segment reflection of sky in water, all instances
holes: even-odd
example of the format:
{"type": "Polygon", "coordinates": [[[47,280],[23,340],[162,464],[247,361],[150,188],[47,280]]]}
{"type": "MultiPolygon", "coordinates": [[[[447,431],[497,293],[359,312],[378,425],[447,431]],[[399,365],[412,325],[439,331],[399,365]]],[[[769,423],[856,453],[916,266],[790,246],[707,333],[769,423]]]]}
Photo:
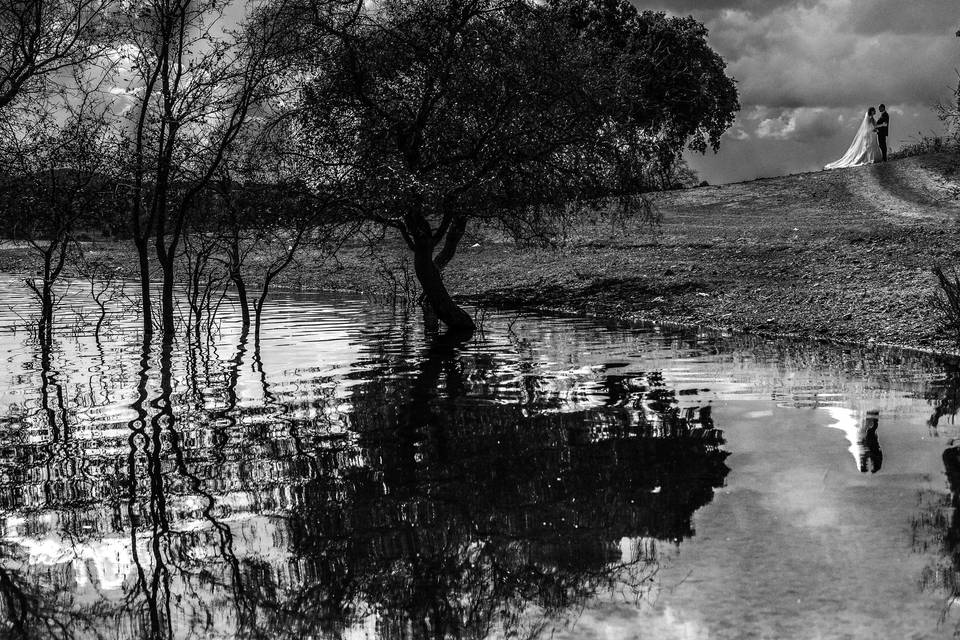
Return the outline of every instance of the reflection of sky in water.
{"type": "MultiPolygon", "coordinates": [[[[221,638],[237,634],[245,622],[233,609],[232,575],[246,572],[292,603],[320,577],[315,568],[361,544],[353,571],[369,570],[371,583],[355,584],[354,614],[337,631],[346,638],[392,637],[389,606],[371,599],[382,583],[416,565],[420,549],[466,560],[463,576],[482,564],[489,539],[481,534],[461,540],[453,532],[503,527],[518,533],[517,541],[493,546],[505,561],[554,570],[595,584],[559,608],[544,605],[535,589],[503,600],[524,627],[562,638],[930,637],[953,632],[937,623],[946,594],[917,589],[917,577],[938,549],[916,554],[910,544],[919,491],[946,493],[941,455],[955,428],[946,417],[935,431],[924,425],[938,399],[924,397],[941,373],[929,358],[884,352],[633,329],[605,329],[587,320],[492,315],[482,336],[450,357],[433,354],[416,320],[362,301],[314,296],[276,296],[265,321],[259,361],[232,318],[224,320],[201,355],[178,346],[174,354],[173,392],[189,476],[180,472],[166,438],[161,465],[169,530],[157,533],[148,526],[157,504],[146,501],[129,510],[124,500],[140,347],[128,324],[114,319],[99,345],[85,332],[68,330],[83,294],[78,288],[66,298],[47,383],[62,395],[41,398],[41,356],[12,311],[0,311],[1,405],[5,410],[1,569],[46,588],[45,598],[75,607],[119,603],[137,592],[138,573],[156,574],[158,556],[177,568],[165,589],[181,596],[172,626],[178,638],[214,612],[221,638]],[[687,458],[617,494],[618,475],[602,481],[615,510],[563,503],[583,496],[567,487],[612,461],[650,464],[665,453],[625,447],[644,429],[663,435],[673,420],[695,420],[705,406],[726,440],[728,475],[715,486],[684,485],[687,458]],[[448,513],[459,459],[469,479],[489,462],[491,476],[516,468],[510,446],[524,447],[545,469],[515,471],[535,497],[531,503],[468,494],[448,513]],[[866,436],[867,415],[877,415],[883,465],[875,474],[861,473],[865,454],[875,454],[866,436]],[[683,530],[686,513],[663,512],[679,494],[692,509],[692,532],[671,540],[657,532],[683,530]],[[653,566],[638,592],[624,588],[637,561],[653,566]],[[60,426],[65,403],[70,427],[52,444],[48,408],[60,426]],[[486,432],[519,440],[489,443],[494,455],[482,450],[486,432]],[[444,430],[437,416],[463,421],[444,430]],[[379,434],[382,425],[413,435],[379,434]],[[130,536],[134,514],[141,519],[137,535],[130,536]],[[386,563],[364,565],[364,553],[386,563]],[[591,468],[592,446],[603,454],[591,468]],[[706,499],[688,497],[704,488],[706,499]]],[[[27,303],[13,283],[3,285],[6,302],[22,316],[27,303]]],[[[141,493],[150,486],[143,444],[135,454],[141,493]]],[[[147,383],[147,405],[161,393],[153,375],[147,383]]],[[[128,621],[119,626],[121,636],[137,637],[139,627],[128,621]]]]}

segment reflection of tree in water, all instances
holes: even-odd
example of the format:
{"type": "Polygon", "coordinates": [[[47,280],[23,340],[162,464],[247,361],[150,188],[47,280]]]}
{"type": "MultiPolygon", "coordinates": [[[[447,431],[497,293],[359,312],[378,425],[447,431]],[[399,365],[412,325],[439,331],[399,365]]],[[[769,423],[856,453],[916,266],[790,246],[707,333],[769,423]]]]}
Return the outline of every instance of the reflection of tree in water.
{"type": "MultiPolygon", "coordinates": [[[[950,494],[946,495],[933,491],[921,491],[919,511],[912,524],[914,550],[920,553],[938,552],[937,556],[922,571],[919,584],[922,591],[931,591],[945,595],[945,599],[941,614],[941,624],[947,621],[956,603],[960,602],[960,443],[951,442],[942,455],[950,494]]],[[[960,621],[954,631],[954,636],[960,636],[960,621]]]]}
{"type": "MultiPolygon", "coordinates": [[[[38,515],[41,522],[53,523],[60,528],[63,542],[77,547],[81,530],[94,529],[85,512],[114,490],[108,469],[103,482],[96,484],[89,482],[90,471],[84,461],[77,459],[72,416],[84,395],[78,391],[72,394],[54,366],[57,346],[52,332],[45,332],[34,342],[39,383],[37,399],[32,403],[26,403],[5,420],[2,443],[3,464],[0,470],[0,515],[25,520],[38,515]],[[33,436],[38,433],[44,437],[38,442],[33,436]]],[[[92,635],[96,628],[97,607],[79,607],[74,593],[57,589],[52,580],[39,579],[32,573],[28,554],[4,537],[0,541],[0,636],[5,632],[13,637],[74,637],[81,634],[92,635]]],[[[4,527],[9,521],[0,520],[0,534],[8,534],[4,527]]],[[[77,566],[71,566],[68,571],[75,572],[77,566]]]]}
{"type": "Polygon", "coordinates": [[[947,418],[951,424],[960,408],[960,367],[955,363],[943,363],[944,377],[931,382],[924,394],[924,398],[933,404],[934,409],[927,423],[933,433],[938,434],[943,419],[947,418]]]}
{"type": "Polygon", "coordinates": [[[351,422],[366,463],[345,474],[321,474],[306,487],[305,508],[291,519],[292,539],[299,557],[321,577],[295,608],[305,614],[279,616],[295,638],[325,619],[333,629],[350,617],[376,612],[382,637],[481,637],[518,630],[532,605],[545,612],[559,612],[616,583],[639,591],[655,570],[650,553],[624,553],[620,541],[625,538],[681,539],[692,535],[691,514],[709,501],[727,473],[717,430],[683,416],[663,386],[653,381],[649,396],[634,381],[611,375],[607,381],[631,398],[594,411],[526,415],[521,406],[464,400],[464,370],[482,379],[484,362],[457,357],[456,346],[436,341],[407,375],[374,379],[353,392],[351,422]]]}
{"type": "Polygon", "coordinates": [[[238,379],[248,348],[242,337],[234,357],[210,369],[210,353],[188,352],[183,359],[198,359],[177,379],[173,344],[144,345],[131,419],[121,446],[105,442],[96,460],[85,459],[81,450],[56,449],[54,464],[85,468],[81,480],[69,471],[46,475],[37,496],[36,470],[49,462],[36,457],[24,465],[20,489],[4,484],[3,508],[26,515],[56,512],[58,534],[104,553],[114,544],[129,550],[132,565],[109,585],[102,575],[79,590],[78,575],[85,560],[50,567],[0,561],[0,599],[7,630],[43,637],[205,637],[209,634],[295,638],[322,633],[338,638],[346,628],[373,623],[381,637],[481,637],[510,629],[533,636],[550,618],[613,586],[640,593],[657,568],[652,540],[678,541],[693,534],[691,514],[710,500],[728,472],[708,407],[679,410],[676,398],[656,375],[604,375],[608,404],[591,410],[539,412],[524,404],[497,404],[468,393],[498,372],[494,357],[461,354],[459,346],[437,337],[419,354],[414,343],[385,356],[350,392],[350,414],[338,423],[335,406],[341,402],[326,380],[312,380],[313,387],[270,388],[257,352],[250,358],[263,386],[260,403],[239,402],[238,379]],[[81,484],[91,499],[75,503],[81,484]],[[62,627],[38,627],[39,619],[62,627]]]}
{"type": "MultiPolygon", "coordinates": [[[[946,622],[956,604],[960,602],[960,440],[950,439],[942,456],[949,494],[933,491],[924,491],[920,493],[918,513],[912,524],[914,549],[919,553],[937,552],[938,556],[924,568],[919,582],[921,590],[938,592],[944,595],[945,601],[941,613],[941,624],[946,622]]],[[[960,370],[946,362],[944,377],[931,383],[924,396],[933,406],[933,411],[927,423],[933,435],[940,435],[945,417],[952,423],[960,405],[960,370]]],[[[960,622],[956,622],[954,635],[960,637],[960,622]]]]}

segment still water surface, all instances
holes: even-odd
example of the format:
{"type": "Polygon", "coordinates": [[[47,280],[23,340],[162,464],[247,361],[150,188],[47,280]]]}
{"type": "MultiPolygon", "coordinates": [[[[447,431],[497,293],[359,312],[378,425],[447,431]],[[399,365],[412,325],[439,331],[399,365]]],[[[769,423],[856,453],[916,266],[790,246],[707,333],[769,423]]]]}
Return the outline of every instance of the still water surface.
{"type": "Polygon", "coordinates": [[[424,334],[418,315],[343,296],[277,296],[268,308],[260,342],[242,333],[227,308],[218,330],[197,340],[143,344],[134,322],[111,313],[98,337],[93,335],[94,309],[79,283],[64,298],[54,342],[45,346],[22,327],[31,305],[19,283],[0,279],[0,568],[0,636],[35,638],[597,638],[951,638],[960,623],[960,541],[960,440],[953,418],[960,395],[956,370],[928,356],[605,325],[588,320],[496,314],[487,317],[483,334],[465,345],[424,334]]]}

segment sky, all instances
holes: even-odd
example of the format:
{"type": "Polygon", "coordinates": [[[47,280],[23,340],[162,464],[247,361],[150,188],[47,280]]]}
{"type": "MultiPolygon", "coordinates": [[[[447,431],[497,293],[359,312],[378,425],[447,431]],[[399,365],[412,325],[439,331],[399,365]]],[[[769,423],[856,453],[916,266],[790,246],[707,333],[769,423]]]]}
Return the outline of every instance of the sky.
{"type": "Polygon", "coordinates": [[[892,150],[943,129],[932,108],[938,103],[950,100],[960,66],[960,0],[630,0],[640,9],[660,10],[675,15],[692,15],[710,29],[709,43],[727,62],[729,75],[737,81],[742,108],[733,127],[723,136],[719,153],[688,154],[687,160],[703,179],[715,184],[815,170],[842,156],[853,137],[867,107],[885,103],[891,116],[889,145],[892,150]]]}

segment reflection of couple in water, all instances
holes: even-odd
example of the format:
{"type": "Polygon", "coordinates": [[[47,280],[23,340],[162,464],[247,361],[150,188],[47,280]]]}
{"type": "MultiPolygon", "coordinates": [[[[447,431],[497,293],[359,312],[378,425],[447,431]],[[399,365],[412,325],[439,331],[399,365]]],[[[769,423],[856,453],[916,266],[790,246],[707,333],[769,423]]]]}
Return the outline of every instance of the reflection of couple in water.
{"type": "Polygon", "coordinates": [[[879,411],[871,410],[866,415],[857,433],[857,443],[859,468],[860,472],[865,473],[869,470],[872,474],[878,472],[882,466],[883,454],[879,444],[877,433],[879,422],[879,411]]]}
{"type": "Polygon", "coordinates": [[[853,457],[856,466],[861,473],[877,473],[882,468],[883,456],[878,437],[879,411],[875,410],[864,411],[860,407],[850,408],[833,405],[822,407],[830,414],[834,421],[829,427],[840,429],[843,433],[849,446],[847,450],[853,457]]]}

